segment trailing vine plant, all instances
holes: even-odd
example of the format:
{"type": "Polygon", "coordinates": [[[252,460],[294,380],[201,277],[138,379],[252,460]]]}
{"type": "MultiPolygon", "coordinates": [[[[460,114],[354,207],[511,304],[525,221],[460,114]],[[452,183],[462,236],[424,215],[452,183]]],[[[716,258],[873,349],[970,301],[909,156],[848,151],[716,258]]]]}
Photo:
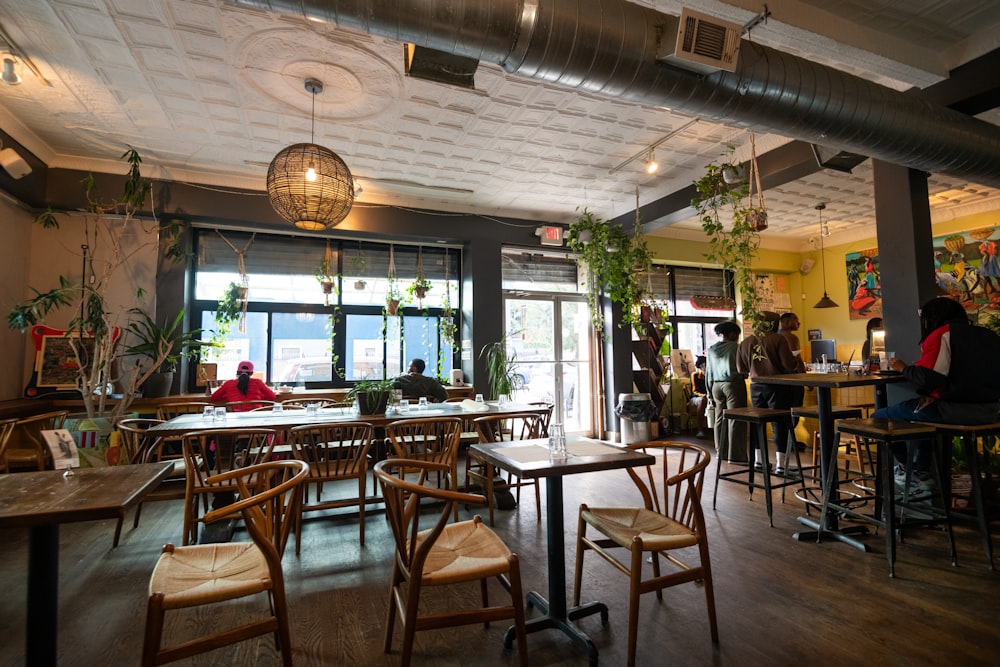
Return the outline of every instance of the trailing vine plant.
{"type": "Polygon", "coordinates": [[[570,226],[567,244],[570,250],[578,254],[577,261],[578,268],[585,270],[587,275],[586,296],[594,329],[606,340],[602,297],[606,296],[612,301],[621,305],[623,315],[618,327],[630,326],[639,322],[640,315],[637,306],[642,299],[643,291],[640,284],[640,275],[650,267],[652,256],[641,234],[641,221],[637,213],[634,233],[630,235],[620,226],[612,224],[597,217],[587,209],[583,210],[577,221],[570,226]]]}
{"type": "Polygon", "coordinates": [[[734,148],[730,147],[727,155],[728,161],[715,161],[707,165],[705,174],[695,182],[697,196],[691,202],[700,217],[703,231],[709,238],[710,250],[704,255],[707,260],[716,263],[724,269],[733,272],[742,303],[741,314],[744,320],[752,323],[754,331],[760,331],[764,324],[762,300],[758,290],[752,266],[757,256],[760,240],[758,231],[750,219],[752,210],[748,203],[749,186],[744,182],[729,184],[723,177],[724,172],[733,168],[731,161],[734,148]]]}

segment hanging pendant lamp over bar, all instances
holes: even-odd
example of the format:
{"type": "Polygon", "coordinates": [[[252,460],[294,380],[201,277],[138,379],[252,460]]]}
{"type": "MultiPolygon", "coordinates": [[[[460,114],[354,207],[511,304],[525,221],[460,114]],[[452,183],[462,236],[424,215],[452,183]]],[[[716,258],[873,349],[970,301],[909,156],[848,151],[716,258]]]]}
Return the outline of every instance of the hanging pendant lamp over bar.
{"type": "Polygon", "coordinates": [[[820,239],[823,274],[824,295],[813,308],[834,308],[839,307],[827,294],[825,261],[824,232],[825,230],[823,224],[822,213],[826,206],[823,202],[814,207],[819,212],[820,224],[820,239]]]}
{"type": "Polygon", "coordinates": [[[355,190],[352,175],[346,163],[333,151],[313,143],[315,123],[315,96],[323,91],[323,83],[316,79],[310,78],[305,81],[305,89],[312,94],[312,130],[310,143],[295,144],[281,150],[270,163],[267,174],[267,190],[271,205],[280,216],[297,227],[308,231],[319,231],[339,224],[349,213],[353,204],[355,190]]]}

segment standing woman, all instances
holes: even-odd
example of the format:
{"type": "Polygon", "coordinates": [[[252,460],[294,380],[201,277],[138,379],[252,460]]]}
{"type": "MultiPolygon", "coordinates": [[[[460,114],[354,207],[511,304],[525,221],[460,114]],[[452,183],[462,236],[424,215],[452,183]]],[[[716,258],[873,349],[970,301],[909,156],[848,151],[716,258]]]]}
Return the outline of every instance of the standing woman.
{"type": "Polygon", "coordinates": [[[722,459],[735,462],[747,462],[747,426],[743,423],[725,420],[724,413],[726,409],[747,407],[746,376],[737,371],[736,362],[739,338],[741,333],[741,328],[736,322],[727,321],[717,324],[713,331],[723,339],[710,346],[706,352],[707,359],[706,370],[706,385],[709,398],[714,404],[714,436],[717,454],[722,459]]]}
{"type": "Polygon", "coordinates": [[[231,402],[261,400],[275,401],[275,394],[262,380],[251,377],[254,369],[253,363],[249,361],[241,361],[238,366],[238,378],[225,381],[211,396],[212,402],[231,402]]]}

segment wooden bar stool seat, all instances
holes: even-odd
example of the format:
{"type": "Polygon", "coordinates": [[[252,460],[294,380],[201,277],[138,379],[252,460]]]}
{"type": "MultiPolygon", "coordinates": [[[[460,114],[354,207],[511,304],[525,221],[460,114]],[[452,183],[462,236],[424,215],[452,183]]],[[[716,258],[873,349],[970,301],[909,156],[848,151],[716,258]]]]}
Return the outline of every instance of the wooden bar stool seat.
{"type": "MultiPolygon", "coordinates": [[[[859,473],[863,475],[865,470],[862,460],[860,442],[859,438],[854,438],[852,442],[838,442],[837,460],[846,462],[849,467],[852,460],[856,463],[859,473]]],[[[864,416],[861,408],[853,406],[832,406],[831,414],[834,420],[847,419],[858,419],[864,416]]],[[[798,417],[809,418],[819,420],[818,406],[799,406],[791,408],[793,418],[798,417]]],[[[817,470],[820,446],[819,441],[819,432],[815,431],[813,435],[811,461],[812,470],[817,470]]]]}
{"type": "Polygon", "coordinates": [[[843,500],[839,488],[834,496],[833,482],[835,475],[829,475],[824,486],[822,517],[827,516],[828,511],[833,510],[883,528],[885,535],[886,553],[889,564],[889,575],[893,578],[896,550],[896,532],[908,521],[912,523],[936,523],[944,520],[948,531],[953,565],[957,562],[955,544],[947,505],[944,500],[940,462],[936,450],[933,459],[933,472],[938,483],[938,499],[942,505],[939,509],[922,504],[918,505],[908,502],[905,492],[900,499],[896,499],[894,476],[894,463],[891,444],[926,439],[935,439],[937,435],[936,425],[883,419],[860,418],[840,420],[837,425],[838,434],[848,434],[876,442],[878,456],[876,491],[874,495],[874,512],[870,514],[862,512],[855,502],[858,497],[853,493],[847,502],[843,500]],[[906,518],[906,510],[912,510],[918,518],[906,518]],[[897,518],[897,506],[901,511],[897,518]]]}
{"type": "MultiPolygon", "coordinates": [[[[958,494],[958,498],[964,496],[970,505],[974,506],[985,553],[990,569],[994,569],[989,519],[983,496],[977,442],[981,437],[1000,437],[1000,422],[986,424],[974,425],[944,424],[935,424],[939,440],[939,445],[943,452],[949,452],[951,442],[956,437],[960,439],[969,471],[971,487],[968,494],[958,494]]],[[[953,514],[963,517],[967,516],[965,512],[953,512],[953,514]]]]}
{"type": "Polygon", "coordinates": [[[792,415],[788,409],[781,409],[749,407],[727,409],[724,413],[724,419],[748,423],[750,427],[750,450],[754,450],[755,442],[760,443],[761,459],[766,466],[762,473],[762,482],[755,482],[755,469],[752,455],[747,465],[748,471],[740,469],[723,473],[721,469],[721,457],[716,457],[716,478],[713,496],[713,509],[715,511],[719,480],[745,485],[748,487],[750,500],[755,488],[763,489],[765,493],[765,501],[770,525],[773,527],[773,511],[771,491],[778,488],[782,488],[782,502],[784,502],[784,488],[793,485],[799,485],[804,493],[805,488],[802,468],[791,425],[792,415]],[[789,427],[789,437],[786,443],[786,463],[790,453],[794,453],[796,469],[778,478],[783,481],[772,483],[771,478],[776,475],[772,472],[769,463],[768,441],[766,427],[769,422],[786,421],[789,427]]]}

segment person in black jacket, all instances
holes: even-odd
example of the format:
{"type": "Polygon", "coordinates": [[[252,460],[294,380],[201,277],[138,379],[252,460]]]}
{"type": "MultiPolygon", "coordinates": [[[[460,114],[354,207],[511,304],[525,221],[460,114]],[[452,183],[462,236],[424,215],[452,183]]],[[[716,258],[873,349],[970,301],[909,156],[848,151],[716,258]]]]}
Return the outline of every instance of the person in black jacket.
{"type": "Polygon", "coordinates": [[[444,402],[447,398],[447,392],[440,382],[435,378],[423,375],[425,364],[424,360],[415,357],[411,362],[408,369],[408,373],[397,378],[394,383],[395,387],[402,390],[404,398],[418,398],[424,396],[428,397],[433,402],[444,402]]]}
{"type": "MultiPolygon", "coordinates": [[[[876,411],[871,417],[905,421],[964,424],[983,424],[997,421],[1000,408],[1000,336],[988,329],[970,324],[964,308],[951,298],[939,297],[926,302],[920,311],[921,341],[921,357],[914,363],[909,365],[897,358],[888,370],[900,372],[916,389],[918,396],[876,411]]],[[[931,459],[931,441],[917,441],[913,465],[917,492],[930,490],[929,466],[931,459]]],[[[901,476],[905,462],[905,446],[901,444],[893,451],[897,461],[897,479],[901,476]]]]}

